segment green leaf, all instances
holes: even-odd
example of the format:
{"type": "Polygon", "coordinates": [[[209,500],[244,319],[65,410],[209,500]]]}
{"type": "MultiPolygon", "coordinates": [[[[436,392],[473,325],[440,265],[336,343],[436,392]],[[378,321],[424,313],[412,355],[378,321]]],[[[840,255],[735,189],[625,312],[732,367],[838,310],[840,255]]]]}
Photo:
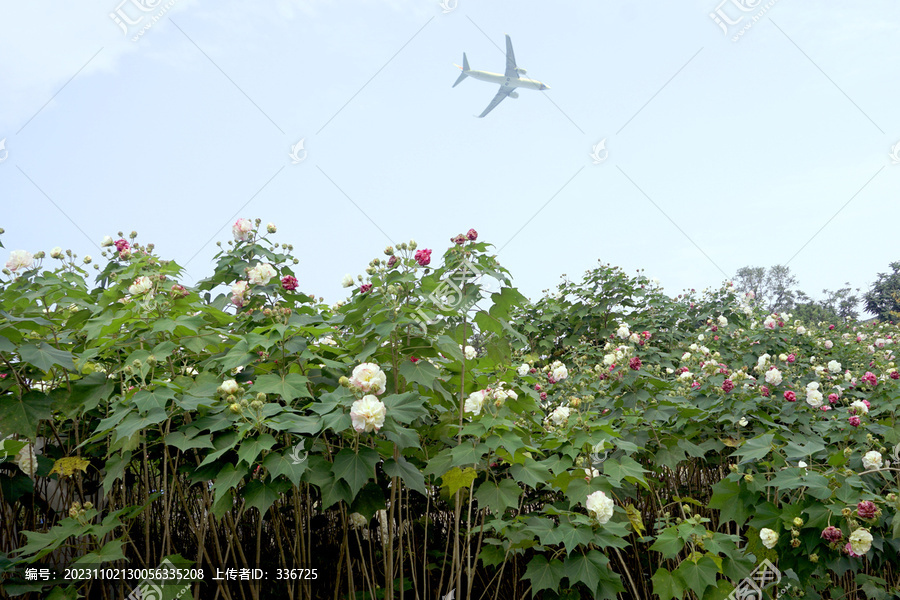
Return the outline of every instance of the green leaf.
{"type": "Polygon", "coordinates": [[[558,591],[560,582],[567,575],[562,561],[555,558],[548,562],[547,558],[542,555],[538,554],[531,559],[522,578],[531,581],[532,590],[532,596],[544,589],[548,589],[555,592],[558,591]]]}
{"type": "Polygon", "coordinates": [[[532,458],[526,458],[525,464],[514,464],[510,469],[510,473],[514,479],[531,487],[537,489],[539,484],[545,484],[550,481],[553,477],[549,467],[541,462],[536,461],[532,458]]]}
{"type": "Polygon", "coordinates": [[[265,515],[274,502],[278,500],[291,486],[287,482],[279,481],[269,481],[251,480],[245,487],[243,491],[243,495],[245,502],[245,509],[254,508],[258,509],[261,517],[265,515]]]}
{"type": "Polygon", "coordinates": [[[650,546],[650,550],[654,550],[660,552],[664,559],[672,559],[680,553],[684,546],[684,542],[679,536],[676,526],[670,526],[661,532],[657,537],[656,541],[650,546]]]}
{"type": "Polygon", "coordinates": [[[410,361],[406,361],[401,364],[399,371],[401,376],[410,382],[414,382],[430,389],[435,379],[440,376],[439,370],[429,360],[420,360],[414,363],[410,361]]]}
{"type": "Polygon", "coordinates": [[[348,484],[351,494],[351,498],[356,496],[370,478],[375,477],[375,466],[381,458],[376,451],[367,447],[360,447],[358,453],[348,448],[341,450],[334,459],[333,474],[348,484]]]}
{"type": "Polygon", "coordinates": [[[761,460],[767,456],[771,452],[774,438],[774,434],[769,433],[761,435],[745,441],[740,448],[733,452],[734,455],[743,457],[739,464],[743,464],[761,460]]]}
{"type": "Polygon", "coordinates": [[[559,524],[556,529],[559,541],[565,546],[567,555],[571,554],[579,545],[586,545],[590,543],[594,536],[594,531],[590,526],[583,524],[573,523],[561,515],[559,524]]]}
{"type": "Polygon", "coordinates": [[[130,437],[138,431],[161,422],[168,418],[166,411],[157,407],[153,407],[144,417],[132,410],[126,417],[115,429],[117,441],[130,437]]]}
{"type": "Polygon", "coordinates": [[[283,377],[275,374],[269,374],[258,377],[251,388],[251,393],[261,393],[274,394],[289,402],[298,398],[312,398],[307,386],[308,380],[306,377],[296,373],[290,373],[283,377]]]}
{"type": "Polygon", "coordinates": [[[682,582],[685,588],[693,591],[700,596],[707,587],[716,585],[716,578],[719,570],[715,562],[709,557],[704,555],[696,562],[687,559],[683,560],[673,574],[682,582]]]}
{"type": "Polygon", "coordinates": [[[425,496],[427,493],[424,477],[420,470],[407,461],[404,457],[401,456],[396,460],[392,458],[385,461],[383,467],[385,473],[392,477],[400,477],[407,487],[416,491],[425,496]]]}
{"type": "Polygon", "coordinates": [[[38,344],[25,344],[19,347],[19,353],[23,361],[32,365],[45,372],[49,372],[53,366],[60,366],[71,371],[75,369],[72,353],[70,352],[57,349],[43,341],[38,344]]]}
{"type": "Polygon", "coordinates": [[[477,476],[477,472],[474,468],[470,467],[461,470],[459,467],[454,467],[442,475],[442,487],[446,489],[447,493],[452,497],[459,489],[471,487],[477,476]]]}
{"type": "Polygon", "coordinates": [[[374,482],[369,482],[360,492],[353,501],[350,509],[350,513],[357,512],[364,516],[369,522],[379,510],[386,510],[386,504],[384,495],[379,485],[374,482]]]}
{"type": "Polygon", "coordinates": [[[213,486],[214,492],[214,503],[218,502],[224,493],[228,492],[229,490],[238,486],[242,480],[249,472],[248,468],[242,465],[225,464],[216,475],[213,486]]]}
{"type": "Polygon", "coordinates": [[[199,430],[195,428],[189,428],[190,436],[182,431],[177,431],[170,433],[165,436],[165,444],[178,448],[181,452],[185,452],[190,449],[199,448],[214,448],[209,434],[199,434],[199,430]]]}
{"type": "Polygon", "coordinates": [[[750,512],[746,507],[740,495],[740,483],[726,478],[717,483],[712,486],[712,495],[708,504],[709,508],[718,509],[720,512],[720,522],[735,521],[739,527],[743,525],[749,516],[750,512]]]}
{"type": "Polygon", "coordinates": [[[256,438],[245,439],[240,445],[237,451],[239,460],[246,462],[248,464],[252,464],[262,452],[270,449],[276,442],[275,438],[268,433],[264,433],[256,438]]]}
{"type": "Polygon", "coordinates": [[[46,394],[39,392],[28,392],[18,399],[14,393],[7,393],[0,395],[0,433],[5,437],[15,433],[33,440],[36,436],[39,421],[52,419],[51,400],[46,394]]]}
{"type": "Polygon", "coordinates": [[[308,461],[305,456],[301,456],[296,450],[292,449],[283,453],[272,452],[267,455],[262,464],[269,472],[273,479],[282,475],[286,476],[295,486],[299,485],[302,476],[308,467],[308,461]]]}
{"type": "Polygon", "coordinates": [[[591,550],[584,554],[577,553],[566,558],[564,566],[565,572],[569,580],[570,587],[579,582],[584,583],[591,592],[597,589],[599,582],[600,584],[601,574],[607,572],[609,560],[602,553],[597,550],[591,550]]]}
{"type": "Polygon", "coordinates": [[[672,575],[669,571],[660,566],[651,578],[652,586],[652,592],[659,596],[660,600],[670,600],[674,599],[678,600],[682,600],[685,591],[678,579],[672,575]]]}
{"type": "Polygon", "coordinates": [[[168,401],[175,398],[174,392],[168,388],[161,387],[150,390],[141,390],[136,393],[133,398],[133,404],[141,412],[147,412],[154,408],[165,409],[168,401]]]}
{"type": "Polygon", "coordinates": [[[425,404],[424,399],[415,392],[405,392],[407,393],[396,395],[392,395],[385,397],[383,401],[387,411],[387,417],[397,422],[405,424],[409,424],[417,418],[428,414],[425,404]]]}
{"type": "Polygon", "coordinates": [[[619,487],[622,478],[631,483],[638,483],[647,489],[650,489],[642,474],[647,471],[638,462],[627,456],[623,456],[620,460],[610,459],[606,460],[603,464],[603,473],[610,479],[610,484],[614,487],[619,487]]]}
{"type": "Polygon", "coordinates": [[[475,496],[481,506],[490,508],[495,513],[502,514],[507,508],[514,508],[518,506],[519,499],[523,491],[515,481],[507,478],[501,480],[499,484],[492,481],[487,481],[480,485],[475,493],[475,496]]]}

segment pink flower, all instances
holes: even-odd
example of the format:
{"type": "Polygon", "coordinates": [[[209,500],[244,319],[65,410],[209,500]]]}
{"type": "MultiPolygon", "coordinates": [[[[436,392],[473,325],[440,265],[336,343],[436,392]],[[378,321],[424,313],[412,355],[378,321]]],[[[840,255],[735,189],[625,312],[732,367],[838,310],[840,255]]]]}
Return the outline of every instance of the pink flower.
{"type": "Polygon", "coordinates": [[[795,392],[789,390],[784,392],[784,398],[789,402],[795,402],[796,400],[796,396],[795,392]]]}
{"type": "Polygon", "coordinates": [[[698,381],[694,381],[691,386],[691,389],[694,390],[698,389],[702,386],[701,385],[698,381]]]}
{"type": "Polygon", "coordinates": [[[176,296],[184,297],[188,296],[188,292],[184,286],[178,284],[174,284],[171,288],[171,293],[176,296]]]}
{"type": "Polygon", "coordinates": [[[788,355],[787,360],[788,363],[792,363],[795,362],[796,358],[796,354],[792,353],[788,355]]]}
{"type": "Polygon", "coordinates": [[[831,324],[833,325],[829,325],[829,330],[833,330],[835,329],[835,325],[831,324]]]}
{"type": "Polygon", "coordinates": [[[477,231],[472,228],[467,232],[466,236],[468,240],[473,241],[477,240],[478,235],[477,231]]]}
{"type": "Polygon", "coordinates": [[[458,235],[450,239],[450,241],[458,245],[464,245],[466,242],[466,237],[462,234],[458,234],[458,235]]]}
{"type": "Polygon", "coordinates": [[[422,249],[415,252],[414,258],[419,265],[424,267],[430,263],[432,250],[428,249],[422,249]]]}
{"type": "Polygon", "coordinates": [[[821,532],[821,537],[829,542],[834,543],[840,542],[843,537],[842,531],[838,528],[833,526],[828,526],[821,532]]]}
{"type": "Polygon", "coordinates": [[[120,239],[113,242],[118,252],[122,252],[130,248],[129,243],[124,239],[120,239]]]}
{"type": "Polygon", "coordinates": [[[718,326],[716,325],[712,325],[710,329],[713,332],[717,332],[718,330],[718,326]]]}
{"type": "Polygon", "coordinates": [[[829,403],[833,404],[836,403],[839,398],[837,394],[833,393],[829,394],[828,399],[829,403]]]}
{"type": "Polygon", "coordinates": [[[896,371],[892,371],[890,374],[890,378],[895,380],[900,379],[900,372],[896,371]]]}
{"type": "Polygon", "coordinates": [[[769,397],[770,396],[770,392],[769,388],[765,385],[761,385],[763,386],[760,386],[760,391],[761,395],[765,397],[769,397]]]}
{"type": "Polygon", "coordinates": [[[638,370],[642,367],[642,363],[639,357],[633,357],[630,361],[629,365],[632,370],[638,370]]]}
{"type": "Polygon", "coordinates": [[[535,384],[534,389],[537,391],[541,391],[542,388],[540,384],[535,384]]]}
{"type": "Polygon", "coordinates": [[[819,409],[822,411],[827,411],[831,409],[831,407],[826,405],[824,405],[819,407],[819,409]]]}
{"type": "Polygon", "coordinates": [[[871,501],[860,501],[857,506],[857,513],[860,518],[867,519],[872,519],[876,517],[877,508],[875,504],[871,501]]]}
{"type": "Polygon", "coordinates": [[[649,340],[651,337],[651,335],[649,331],[644,331],[640,334],[644,337],[645,340],[649,340]]]}
{"type": "Polygon", "coordinates": [[[235,241],[248,241],[252,235],[253,225],[249,220],[241,218],[236,221],[232,228],[232,233],[235,241]]]}
{"type": "Polygon", "coordinates": [[[410,362],[414,363],[414,364],[418,362],[419,360],[419,359],[413,356],[411,357],[410,358],[410,362]]]}
{"type": "Polygon", "coordinates": [[[360,286],[360,293],[365,293],[371,290],[372,288],[372,284],[367,283],[360,286]]]}
{"type": "Polygon", "coordinates": [[[394,266],[399,260],[399,259],[396,255],[392,255],[388,260],[387,264],[388,268],[390,268],[394,266]]]}
{"type": "Polygon", "coordinates": [[[851,543],[847,542],[844,547],[844,549],[845,553],[852,557],[859,557],[863,555],[861,555],[856,553],[852,550],[851,543]]]}
{"type": "Polygon", "coordinates": [[[877,377],[871,372],[867,371],[862,378],[863,381],[874,387],[877,385],[877,377]]]}
{"type": "Polygon", "coordinates": [[[288,291],[292,291],[298,288],[298,281],[295,277],[291,276],[285,276],[281,281],[281,285],[284,290],[288,291]]]}
{"type": "Polygon", "coordinates": [[[722,385],[722,389],[725,393],[729,393],[734,389],[734,385],[733,381],[729,379],[725,379],[722,385]]]}
{"type": "Polygon", "coordinates": [[[540,394],[540,398],[543,402],[544,401],[547,399],[547,393],[545,392],[541,392],[540,394]]]}
{"type": "Polygon", "coordinates": [[[858,427],[859,426],[861,421],[859,416],[853,415],[854,416],[850,416],[848,421],[850,425],[854,427],[858,427]]]}

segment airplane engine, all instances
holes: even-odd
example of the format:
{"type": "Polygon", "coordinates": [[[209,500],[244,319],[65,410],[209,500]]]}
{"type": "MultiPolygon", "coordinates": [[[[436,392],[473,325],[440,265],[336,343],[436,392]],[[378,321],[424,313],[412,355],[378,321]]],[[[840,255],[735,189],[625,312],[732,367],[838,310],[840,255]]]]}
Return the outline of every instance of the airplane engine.
{"type": "Polygon", "coordinates": [[[526,69],[522,68],[517,68],[516,70],[518,74],[525,74],[527,73],[526,69]]]}
{"type": "Polygon", "coordinates": [[[509,97],[515,99],[519,97],[519,93],[515,91],[513,91],[509,93],[509,97]]]}

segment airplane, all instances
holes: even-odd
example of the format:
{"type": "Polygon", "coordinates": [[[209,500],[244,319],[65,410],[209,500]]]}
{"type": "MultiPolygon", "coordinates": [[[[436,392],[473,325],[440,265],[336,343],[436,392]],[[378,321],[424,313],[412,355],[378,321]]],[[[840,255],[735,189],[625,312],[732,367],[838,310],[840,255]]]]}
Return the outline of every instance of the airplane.
{"type": "Polygon", "coordinates": [[[526,70],[517,67],[510,37],[506,34],[506,69],[504,75],[484,71],[470,70],[465,52],[463,56],[463,66],[454,65],[461,69],[462,73],[452,87],[455,87],[468,76],[481,80],[500,84],[500,88],[489,105],[477,118],[483,118],[490,112],[504,99],[508,96],[515,99],[519,97],[519,93],[515,92],[516,88],[532,89],[540,91],[551,89],[547,85],[539,81],[520,77],[520,74],[526,74],[526,70]]]}

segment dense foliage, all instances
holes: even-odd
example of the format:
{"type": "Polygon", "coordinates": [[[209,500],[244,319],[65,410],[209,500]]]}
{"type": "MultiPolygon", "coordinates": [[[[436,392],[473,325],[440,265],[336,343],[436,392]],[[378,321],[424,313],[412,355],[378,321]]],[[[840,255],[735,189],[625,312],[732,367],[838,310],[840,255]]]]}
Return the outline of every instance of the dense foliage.
{"type": "Polygon", "coordinates": [[[240,219],[233,228],[234,241],[217,255],[214,274],[191,289],[179,283],[181,268],[131,239],[105,240],[107,259],[92,288],[82,260],[55,248],[50,258],[14,251],[0,292],[0,399],[0,589],[12,597],[122,598],[137,584],[119,579],[47,582],[25,579],[28,567],[104,566],[265,569],[266,581],[160,582],[158,597],[235,598],[477,598],[728,598],[757,584],[782,597],[900,599],[900,432],[895,425],[900,393],[894,346],[899,328],[888,323],[802,322],[787,314],[766,314],[727,283],[719,290],[668,297],[653,281],[603,264],[533,304],[524,299],[474,230],[454,237],[439,266],[413,241],[388,248],[357,278],[344,278],[351,297],[332,307],[301,291],[289,246],[271,242],[276,228],[240,219]],[[298,577],[277,578],[289,568],[309,569],[298,577]]]}

